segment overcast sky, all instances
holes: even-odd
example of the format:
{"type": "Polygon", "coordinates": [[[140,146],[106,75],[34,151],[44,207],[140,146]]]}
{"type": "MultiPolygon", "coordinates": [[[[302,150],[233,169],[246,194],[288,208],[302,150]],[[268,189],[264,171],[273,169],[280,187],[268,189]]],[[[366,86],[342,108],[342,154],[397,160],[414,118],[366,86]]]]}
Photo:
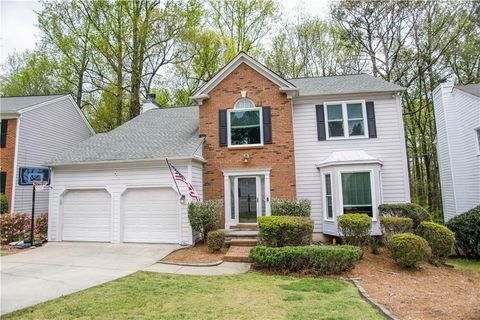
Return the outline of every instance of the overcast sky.
{"type": "MultiPolygon", "coordinates": [[[[2,64],[9,53],[10,55],[14,50],[21,51],[27,49],[33,49],[38,40],[39,32],[36,26],[37,20],[35,11],[41,10],[41,6],[38,1],[30,0],[0,0],[0,11],[1,19],[0,34],[0,57],[2,64]]],[[[302,3],[310,14],[325,17],[328,10],[328,0],[279,0],[283,7],[284,16],[294,16],[297,7],[302,3]]]]}

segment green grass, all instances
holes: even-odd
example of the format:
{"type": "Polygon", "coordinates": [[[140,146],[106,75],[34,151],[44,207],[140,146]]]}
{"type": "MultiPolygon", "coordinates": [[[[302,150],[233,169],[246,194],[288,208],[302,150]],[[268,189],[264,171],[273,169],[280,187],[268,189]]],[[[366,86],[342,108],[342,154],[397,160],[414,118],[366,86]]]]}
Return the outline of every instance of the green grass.
{"type": "Polygon", "coordinates": [[[472,271],[480,273],[480,261],[478,260],[473,260],[462,258],[452,258],[447,260],[447,262],[455,267],[455,269],[459,269],[463,270],[472,271]]]}
{"type": "Polygon", "coordinates": [[[266,275],[261,273],[253,272],[240,275],[215,277],[170,275],[145,272],[139,272],[132,275],[96,287],[6,315],[1,319],[150,319],[266,319],[343,319],[385,319],[380,313],[361,298],[355,287],[350,283],[329,279],[313,279],[266,275]]]}

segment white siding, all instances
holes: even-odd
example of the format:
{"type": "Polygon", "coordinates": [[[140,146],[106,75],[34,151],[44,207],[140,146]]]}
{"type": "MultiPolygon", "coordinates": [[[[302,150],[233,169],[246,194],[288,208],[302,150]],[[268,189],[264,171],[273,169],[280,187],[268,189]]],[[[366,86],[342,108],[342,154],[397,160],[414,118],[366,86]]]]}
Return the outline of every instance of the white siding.
{"type": "MultiPolygon", "coordinates": [[[[92,133],[69,96],[65,96],[38,108],[25,112],[21,115],[19,133],[17,155],[17,163],[16,168],[24,166],[42,166],[55,155],[67,150],[78,143],[90,137],[92,133]]],[[[18,176],[15,180],[14,206],[13,211],[16,212],[31,213],[32,186],[18,186],[18,176]]],[[[39,214],[48,212],[48,201],[49,193],[48,189],[44,189],[36,194],[36,213],[39,214]]]]}
{"type": "MultiPolygon", "coordinates": [[[[62,193],[66,190],[70,189],[93,188],[105,188],[112,196],[112,206],[113,210],[112,225],[112,242],[119,242],[121,238],[121,224],[120,215],[122,203],[122,196],[128,188],[143,187],[169,187],[176,191],[176,187],[168,168],[164,162],[134,162],[130,163],[116,164],[109,163],[98,165],[90,165],[55,167],[54,172],[53,187],[50,197],[49,224],[49,241],[59,241],[59,237],[62,193]]],[[[193,240],[192,237],[192,231],[188,220],[187,205],[180,205],[179,219],[181,227],[181,237],[180,242],[191,244],[193,240]]],[[[187,177],[191,163],[186,161],[172,161],[176,168],[187,177]]],[[[186,194],[188,200],[188,190],[184,184],[178,183],[181,193],[186,194]]],[[[201,192],[201,187],[195,185],[197,191],[201,192]]]]}
{"type": "MultiPolygon", "coordinates": [[[[391,203],[410,202],[410,197],[402,113],[399,98],[390,96],[346,96],[331,96],[303,102],[296,102],[293,109],[296,170],[297,197],[310,199],[312,203],[312,217],[315,223],[315,231],[323,231],[323,215],[321,174],[316,165],[323,161],[334,151],[363,150],[373,157],[384,162],[381,171],[381,198],[377,203],[391,203]],[[359,100],[374,101],[376,118],[377,138],[318,141],[317,132],[315,105],[330,101],[338,101],[359,100]]],[[[340,208],[336,208],[335,212],[338,216],[340,208]]]]}
{"type": "Polygon", "coordinates": [[[480,128],[480,98],[453,88],[452,84],[444,83],[434,91],[434,102],[437,130],[437,149],[439,161],[444,215],[446,221],[480,204],[480,157],[478,153],[478,143],[475,129],[480,128]]]}

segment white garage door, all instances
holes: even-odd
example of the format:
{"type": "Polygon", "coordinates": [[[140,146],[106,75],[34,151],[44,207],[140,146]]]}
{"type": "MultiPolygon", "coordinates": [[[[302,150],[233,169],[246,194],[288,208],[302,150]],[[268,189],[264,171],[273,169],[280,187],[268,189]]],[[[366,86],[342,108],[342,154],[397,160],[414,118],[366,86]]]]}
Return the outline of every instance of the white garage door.
{"type": "Polygon", "coordinates": [[[62,240],[71,241],[90,241],[111,242],[111,202],[110,194],[105,190],[71,190],[66,193],[63,202],[63,229],[62,240]]]}
{"type": "Polygon", "coordinates": [[[179,243],[179,206],[178,195],[170,188],[139,188],[137,189],[130,189],[126,191],[123,197],[124,218],[123,221],[124,234],[123,241],[128,242],[169,243],[179,243]]]}

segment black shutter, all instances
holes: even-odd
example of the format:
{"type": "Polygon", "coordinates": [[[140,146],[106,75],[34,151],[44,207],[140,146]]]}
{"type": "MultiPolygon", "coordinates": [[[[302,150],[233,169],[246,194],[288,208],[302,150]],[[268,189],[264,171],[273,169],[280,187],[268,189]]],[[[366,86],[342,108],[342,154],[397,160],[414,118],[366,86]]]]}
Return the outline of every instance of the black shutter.
{"type": "Polygon", "coordinates": [[[272,137],[271,116],[271,108],[269,107],[263,107],[262,109],[263,129],[263,143],[266,144],[271,144],[272,142],[272,137]]]}
{"type": "Polygon", "coordinates": [[[368,101],[370,102],[366,102],[367,120],[368,124],[369,138],[377,138],[376,121],[375,117],[374,102],[372,101],[368,101]]]}
{"type": "Polygon", "coordinates": [[[227,110],[225,109],[221,109],[223,110],[219,110],[219,140],[220,146],[227,146],[228,142],[227,133],[227,110]]]}
{"type": "Polygon", "coordinates": [[[1,193],[5,194],[6,192],[6,172],[1,172],[0,181],[0,193],[1,193]]]}
{"type": "Polygon", "coordinates": [[[326,130],[325,121],[324,110],[324,106],[325,105],[321,104],[320,105],[316,105],[316,115],[317,129],[318,141],[322,141],[326,140],[326,130]]]}
{"type": "Polygon", "coordinates": [[[3,119],[2,121],[1,119],[1,133],[0,144],[1,148],[5,148],[6,147],[7,133],[8,125],[8,121],[7,119],[3,119]]]}

